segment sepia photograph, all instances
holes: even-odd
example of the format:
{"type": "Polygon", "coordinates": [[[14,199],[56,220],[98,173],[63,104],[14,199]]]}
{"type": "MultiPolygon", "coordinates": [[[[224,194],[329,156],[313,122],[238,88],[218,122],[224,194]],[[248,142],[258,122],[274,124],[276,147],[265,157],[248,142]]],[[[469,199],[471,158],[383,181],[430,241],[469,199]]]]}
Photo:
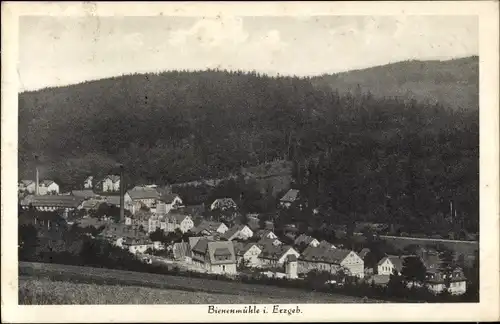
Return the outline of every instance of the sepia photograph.
{"type": "MultiPolygon", "coordinates": [[[[2,101],[2,129],[12,124],[16,169],[7,169],[2,148],[2,175],[17,178],[17,192],[2,185],[2,195],[10,189],[13,244],[17,262],[11,265],[18,306],[60,305],[205,305],[199,314],[252,316],[281,315],[282,320],[306,319],[304,304],[359,304],[377,307],[388,304],[480,305],[483,301],[485,254],[498,253],[498,206],[480,218],[480,192],[480,110],[491,109],[498,118],[498,103],[480,106],[480,73],[483,57],[480,48],[480,21],[478,13],[394,14],[317,14],[273,14],[231,13],[229,4],[217,4],[221,10],[214,13],[172,11],[149,15],[98,14],[99,2],[77,6],[88,14],[26,14],[17,17],[14,97],[18,112],[7,124],[2,101]],[[483,232],[485,215],[497,226],[483,232]]],[[[498,187],[498,164],[493,175],[492,191],[498,187]]],[[[498,277],[498,263],[489,272],[498,277]]]]}

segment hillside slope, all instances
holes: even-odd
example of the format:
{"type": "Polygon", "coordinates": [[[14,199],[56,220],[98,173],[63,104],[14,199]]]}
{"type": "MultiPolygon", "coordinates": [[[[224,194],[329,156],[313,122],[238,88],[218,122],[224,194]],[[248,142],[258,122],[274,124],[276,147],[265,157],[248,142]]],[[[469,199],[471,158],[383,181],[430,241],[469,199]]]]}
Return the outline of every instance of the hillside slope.
{"type": "MultiPolygon", "coordinates": [[[[447,92],[449,85],[461,78],[462,83],[472,84],[475,58],[445,62],[403,63],[343,74],[343,85],[364,80],[372,93],[379,84],[386,85],[383,90],[418,84],[413,91],[438,92],[445,104],[422,103],[416,100],[382,98],[360,91],[351,96],[317,84],[318,78],[270,77],[251,73],[219,71],[188,72],[174,71],[157,74],[138,74],[19,94],[19,163],[20,177],[33,178],[34,155],[39,154],[42,167],[41,177],[56,180],[64,188],[77,188],[88,174],[99,177],[116,171],[116,163],[124,163],[128,184],[154,183],[159,185],[205,179],[218,179],[253,166],[276,160],[299,161],[300,167],[290,175],[277,175],[282,190],[293,176],[316,204],[326,204],[342,215],[356,214],[358,218],[374,218],[381,221],[394,217],[399,222],[408,222],[411,218],[418,226],[425,219],[430,222],[449,210],[449,201],[453,199],[472,230],[478,227],[479,116],[477,109],[447,109],[446,98],[461,98],[455,93],[447,92]],[[396,67],[418,66],[414,71],[396,67]],[[442,83],[435,83],[439,75],[442,83]],[[429,84],[437,86],[432,91],[429,84]]],[[[473,102],[467,91],[462,91],[468,102],[473,102]]],[[[262,173],[257,169],[250,172],[262,173]]]]}
{"type": "Polygon", "coordinates": [[[350,91],[355,92],[359,84],[362,91],[369,91],[376,96],[386,96],[391,97],[414,98],[420,101],[438,102],[451,108],[478,109],[479,99],[479,61],[478,56],[445,61],[405,61],[366,69],[312,78],[312,82],[318,87],[329,87],[343,92],[350,91]]]}

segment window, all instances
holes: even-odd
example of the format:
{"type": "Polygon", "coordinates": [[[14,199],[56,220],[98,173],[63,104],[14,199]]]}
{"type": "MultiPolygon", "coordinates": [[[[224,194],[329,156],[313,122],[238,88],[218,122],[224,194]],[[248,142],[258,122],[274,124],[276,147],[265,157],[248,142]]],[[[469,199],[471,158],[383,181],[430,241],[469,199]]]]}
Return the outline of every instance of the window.
{"type": "Polygon", "coordinates": [[[223,271],[227,270],[225,269],[225,265],[222,266],[222,271],[223,271]]]}

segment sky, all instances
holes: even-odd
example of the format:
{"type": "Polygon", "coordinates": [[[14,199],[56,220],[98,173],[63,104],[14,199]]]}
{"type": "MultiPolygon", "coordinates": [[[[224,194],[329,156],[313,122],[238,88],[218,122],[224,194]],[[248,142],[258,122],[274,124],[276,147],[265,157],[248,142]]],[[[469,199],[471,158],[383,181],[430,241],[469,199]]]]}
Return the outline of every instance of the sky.
{"type": "Polygon", "coordinates": [[[20,91],[34,90],[46,87],[72,84],[126,74],[172,70],[197,70],[210,68],[252,70],[268,74],[307,76],[341,72],[412,59],[422,60],[435,59],[443,60],[479,54],[478,16],[348,16],[272,17],[268,16],[250,17],[176,17],[168,16],[146,17],[91,17],[24,16],[19,19],[19,60],[18,71],[20,91]]]}

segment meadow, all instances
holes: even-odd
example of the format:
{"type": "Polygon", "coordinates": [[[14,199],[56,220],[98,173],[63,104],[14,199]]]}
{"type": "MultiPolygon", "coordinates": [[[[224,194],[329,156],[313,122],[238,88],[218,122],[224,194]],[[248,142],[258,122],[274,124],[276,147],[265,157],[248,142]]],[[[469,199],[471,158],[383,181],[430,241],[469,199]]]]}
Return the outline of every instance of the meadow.
{"type": "MultiPolygon", "coordinates": [[[[317,292],[309,292],[298,289],[239,283],[196,278],[182,277],[97,268],[73,266],[54,264],[19,262],[19,304],[144,304],[221,303],[354,303],[363,302],[362,298],[317,292]]],[[[380,302],[373,300],[364,300],[366,302],[380,302]]]]}

